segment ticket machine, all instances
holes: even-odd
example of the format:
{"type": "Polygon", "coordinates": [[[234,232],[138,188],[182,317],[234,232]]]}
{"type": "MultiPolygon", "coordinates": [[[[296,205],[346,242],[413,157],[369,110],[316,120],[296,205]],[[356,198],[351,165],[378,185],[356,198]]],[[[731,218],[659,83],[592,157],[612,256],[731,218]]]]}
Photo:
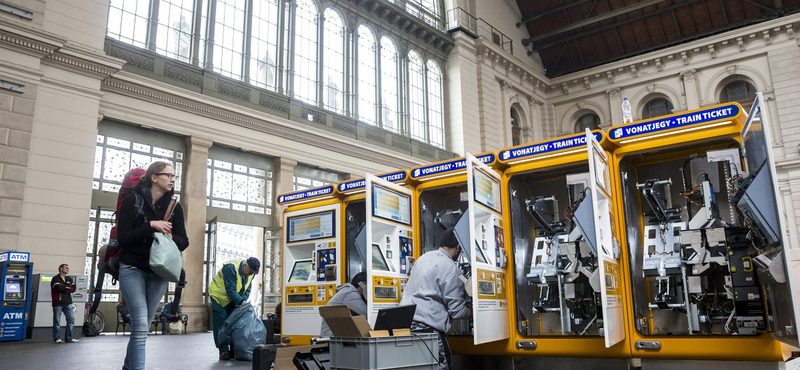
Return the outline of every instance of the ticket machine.
{"type": "Polygon", "coordinates": [[[318,310],[319,306],[325,306],[335,292],[336,287],[341,283],[341,266],[342,251],[340,247],[341,223],[341,207],[338,199],[334,197],[334,186],[326,186],[307,190],[279,195],[278,204],[287,206],[283,216],[283,247],[282,251],[283,265],[282,283],[283,291],[281,341],[286,344],[297,345],[307,345],[311,338],[319,335],[321,320],[318,310]]]}
{"type": "MultiPolygon", "coordinates": [[[[391,271],[388,266],[390,262],[395,267],[395,260],[402,270],[396,272],[407,274],[414,259],[414,253],[411,229],[404,233],[403,238],[390,236],[388,243],[384,237],[384,243],[369,243],[367,235],[367,221],[369,209],[367,205],[367,178],[363,178],[346,181],[337,184],[336,193],[342,202],[344,235],[343,240],[345,253],[344,257],[346,272],[343,282],[348,282],[357,274],[368,270],[368,261],[373,261],[372,271],[377,272],[376,277],[386,271],[391,271]],[[392,241],[396,241],[399,249],[394,249],[392,241]],[[372,244],[378,244],[378,250],[372,250],[372,244]]],[[[391,283],[388,288],[383,288],[384,284],[383,279],[369,279],[364,288],[365,292],[373,292],[365,296],[374,303],[376,297],[384,303],[387,295],[391,296],[391,283]]],[[[408,171],[400,170],[378,175],[379,179],[408,188],[408,171]]],[[[402,298],[402,284],[397,287],[398,299],[402,298]]],[[[369,194],[379,196],[384,194],[374,191],[369,194]]],[[[388,278],[384,282],[391,282],[395,281],[388,278]]],[[[374,228],[375,232],[380,232],[380,228],[374,228]]],[[[378,301],[377,309],[381,307],[378,301]]]]}
{"type": "Polygon", "coordinates": [[[23,341],[26,337],[27,323],[29,319],[29,313],[31,297],[31,280],[33,264],[30,260],[30,254],[26,252],[5,252],[0,254],[0,296],[2,300],[0,304],[0,341],[23,341]]]}
{"type": "Polygon", "coordinates": [[[611,148],[603,131],[596,130],[522,145],[502,150],[498,154],[500,162],[506,165],[503,182],[508,201],[507,221],[510,231],[509,241],[513,249],[514,272],[512,291],[512,336],[516,354],[526,356],[558,356],[574,363],[585,357],[617,358],[622,360],[604,362],[604,367],[628,368],[626,359],[631,356],[626,340],[624,312],[626,286],[622,275],[624,256],[620,251],[616,226],[612,179],[609,165],[611,148]]]}
{"type": "Polygon", "coordinates": [[[632,303],[628,317],[632,322],[629,333],[633,356],[643,359],[643,368],[652,359],[696,359],[770,361],[782,361],[779,340],[798,347],[797,321],[800,316],[787,252],[789,248],[782,204],[779,197],[771,145],[769,116],[760,92],[748,116],[735,102],[613,127],[609,132],[610,140],[620,146],[613,153],[613,169],[619,181],[617,192],[619,222],[625,225],[625,240],[632,288],[632,303]]]}
{"type": "Polygon", "coordinates": [[[496,155],[492,152],[480,154],[411,168],[411,179],[415,182],[415,214],[418,219],[417,233],[420,255],[439,249],[441,236],[446,229],[453,228],[462,248],[462,253],[457,262],[469,295],[465,298],[472,304],[473,320],[454,320],[449,333],[449,343],[454,354],[477,354],[498,355],[511,353],[508,344],[508,274],[509,264],[502,194],[503,190],[500,185],[500,175],[496,170],[496,155]]]}

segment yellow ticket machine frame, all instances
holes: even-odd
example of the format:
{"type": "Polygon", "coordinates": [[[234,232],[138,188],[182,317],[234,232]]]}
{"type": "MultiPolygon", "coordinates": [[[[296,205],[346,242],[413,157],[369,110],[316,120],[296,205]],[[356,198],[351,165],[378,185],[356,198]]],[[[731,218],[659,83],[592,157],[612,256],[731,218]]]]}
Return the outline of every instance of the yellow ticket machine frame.
{"type": "Polygon", "coordinates": [[[631,354],[626,334],[625,320],[627,283],[625,279],[627,255],[618,248],[619,232],[614,215],[614,176],[610,175],[610,159],[613,146],[601,130],[582,132],[504,149],[498,152],[499,162],[507,167],[503,171],[504,204],[507,208],[506,237],[512,251],[513,269],[508,283],[512,287],[509,299],[511,351],[514,355],[574,358],[630,358],[631,354]]]}
{"type": "Polygon", "coordinates": [[[308,345],[312,337],[319,336],[321,321],[319,306],[325,306],[335,293],[336,287],[342,283],[344,274],[342,267],[343,249],[341,245],[342,224],[341,219],[342,208],[339,200],[334,193],[334,186],[330,185],[321,187],[278,195],[277,204],[286,206],[283,217],[282,279],[281,342],[290,345],[308,345]]]}
{"type": "Polygon", "coordinates": [[[624,225],[622,241],[627,244],[631,300],[628,306],[630,348],[634,358],[654,359],[782,361],[780,340],[797,346],[797,305],[793,303],[794,283],[787,267],[792,265],[784,252],[789,246],[783,235],[782,207],[778,191],[769,133],[768,115],[760,92],[748,116],[738,103],[727,103],[613,127],[609,131],[610,141],[618,146],[612,157],[613,174],[617,175],[618,224],[624,225]]]}
{"type": "Polygon", "coordinates": [[[501,177],[497,167],[497,155],[493,152],[485,152],[480,154],[413,167],[410,171],[411,180],[415,182],[414,206],[417,219],[414,232],[418,255],[437,249],[441,233],[448,228],[455,228],[463,252],[458,263],[464,274],[472,277],[468,284],[472,293],[473,315],[477,320],[454,320],[448,341],[453,354],[474,355],[502,355],[511,354],[508,338],[508,272],[511,262],[508,258],[509,252],[504,229],[501,177]],[[478,260],[479,248],[486,257],[478,260]]]}
{"type": "Polygon", "coordinates": [[[411,206],[412,190],[408,184],[408,170],[399,170],[375,176],[368,175],[364,178],[342,182],[337,185],[337,195],[342,199],[342,223],[346,228],[343,234],[347,272],[344,281],[348,281],[359,272],[367,272],[367,283],[363,286],[368,307],[367,316],[369,322],[374,323],[375,315],[379,309],[397,305],[400,301],[410,267],[409,261],[413,262],[415,254],[413,240],[411,206]],[[408,211],[408,216],[399,216],[404,211],[408,211]],[[401,207],[403,200],[406,204],[401,207]]]}

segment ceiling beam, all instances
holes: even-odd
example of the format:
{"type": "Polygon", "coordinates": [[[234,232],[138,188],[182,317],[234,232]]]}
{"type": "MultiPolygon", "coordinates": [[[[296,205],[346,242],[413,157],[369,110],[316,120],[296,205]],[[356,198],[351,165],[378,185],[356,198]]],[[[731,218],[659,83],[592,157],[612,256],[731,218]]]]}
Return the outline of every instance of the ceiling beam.
{"type": "Polygon", "coordinates": [[[744,2],[745,2],[760,8],[771,12],[777,9],[770,8],[754,1],[750,0],[744,0],[744,2]]]}
{"type": "Polygon", "coordinates": [[[638,3],[638,4],[625,7],[594,17],[578,22],[572,24],[538,36],[522,40],[523,45],[527,45],[533,43],[553,37],[564,33],[570,31],[581,28],[585,26],[599,22],[632,12],[647,7],[652,6],[667,0],[649,0],[638,3]]]}
{"type": "Polygon", "coordinates": [[[518,28],[525,24],[542,17],[553,14],[560,11],[564,10],[577,5],[591,1],[592,0],[580,0],[575,2],[567,4],[562,5],[558,7],[541,13],[535,14],[522,18],[520,22],[516,23],[516,27],[518,28]]]}
{"type": "Polygon", "coordinates": [[[599,33],[608,29],[614,28],[620,25],[630,23],[636,21],[662,13],[662,12],[671,11],[677,8],[689,5],[701,1],[706,1],[704,0],[688,0],[684,2],[671,5],[671,6],[659,9],[617,22],[614,22],[608,25],[588,31],[560,38],[556,41],[545,44],[537,45],[532,46],[532,52],[536,52],[545,48],[553,46],[595,33],[599,33]]]}

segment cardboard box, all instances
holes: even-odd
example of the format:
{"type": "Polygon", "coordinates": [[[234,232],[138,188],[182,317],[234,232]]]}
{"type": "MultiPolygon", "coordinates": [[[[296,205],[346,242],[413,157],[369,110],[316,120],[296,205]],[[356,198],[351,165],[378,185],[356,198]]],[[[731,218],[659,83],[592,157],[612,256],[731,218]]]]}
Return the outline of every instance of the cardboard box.
{"type": "Polygon", "coordinates": [[[297,370],[293,362],[293,358],[297,352],[304,353],[310,352],[312,348],[326,347],[328,344],[323,344],[319,345],[298,346],[279,348],[276,353],[273,370],[297,370]]]}
{"type": "MultiPolygon", "coordinates": [[[[381,330],[373,331],[370,326],[365,316],[362,315],[352,316],[348,306],[340,305],[342,306],[325,306],[319,308],[319,312],[330,328],[334,337],[357,337],[361,338],[370,337],[386,337],[391,336],[388,330],[381,330]]],[[[410,336],[411,334],[410,329],[393,329],[394,336],[410,336]]]]}

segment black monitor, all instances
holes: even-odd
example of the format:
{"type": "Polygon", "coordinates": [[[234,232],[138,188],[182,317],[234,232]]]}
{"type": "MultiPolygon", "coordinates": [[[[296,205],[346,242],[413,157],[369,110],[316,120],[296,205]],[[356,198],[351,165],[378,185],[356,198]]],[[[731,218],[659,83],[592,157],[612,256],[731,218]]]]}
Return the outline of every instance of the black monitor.
{"type": "Polygon", "coordinates": [[[389,308],[379,310],[374,326],[374,330],[389,330],[410,328],[413,320],[416,308],[415,304],[412,305],[400,306],[389,308]]]}
{"type": "Polygon", "coordinates": [[[378,244],[372,244],[372,269],[375,270],[390,271],[390,270],[382,252],[378,244]]]}
{"type": "Polygon", "coordinates": [[[292,270],[289,277],[288,282],[304,282],[308,281],[310,276],[312,273],[312,262],[309,258],[309,260],[300,260],[295,262],[292,270]]]}

